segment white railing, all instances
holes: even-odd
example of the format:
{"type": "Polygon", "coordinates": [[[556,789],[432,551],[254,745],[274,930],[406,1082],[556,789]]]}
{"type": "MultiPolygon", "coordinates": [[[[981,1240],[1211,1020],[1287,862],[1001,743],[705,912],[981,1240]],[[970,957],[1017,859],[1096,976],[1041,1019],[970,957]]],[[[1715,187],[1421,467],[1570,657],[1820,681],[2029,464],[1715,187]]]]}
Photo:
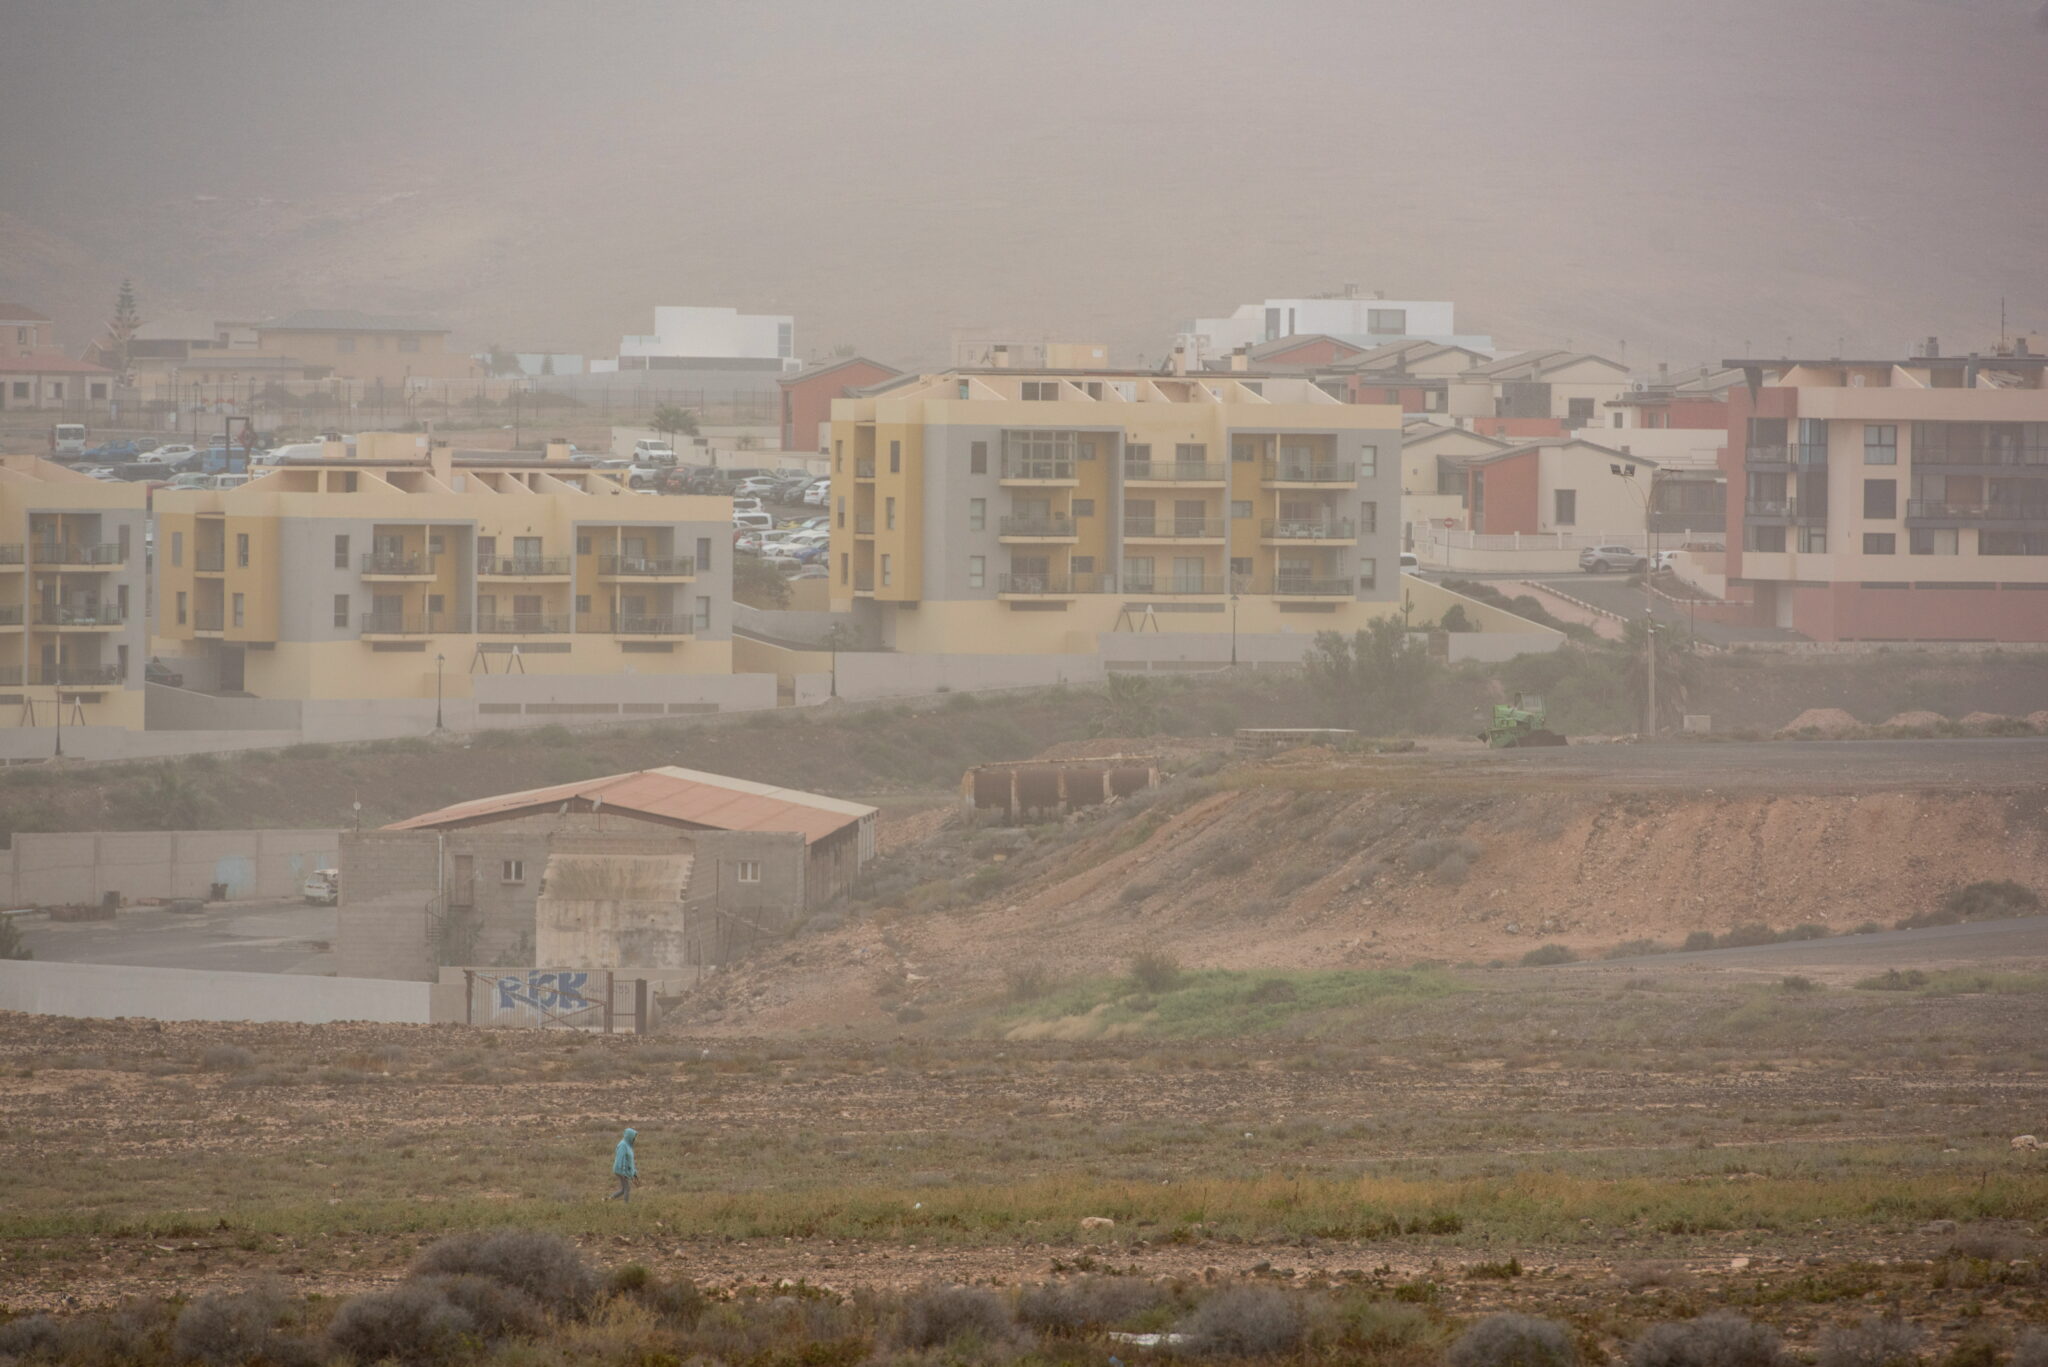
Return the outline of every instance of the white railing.
{"type": "MultiPolygon", "coordinates": [[[[1653,539],[1645,532],[1480,533],[1418,524],[1414,529],[1416,553],[1426,559],[1428,550],[1539,551],[1579,550],[1589,547],[1619,545],[1647,554],[1653,539]]],[[[1657,548],[1674,549],[1692,539],[1693,533],[1686,531],[1658,532],[1654,539],[1657,548]]]]}

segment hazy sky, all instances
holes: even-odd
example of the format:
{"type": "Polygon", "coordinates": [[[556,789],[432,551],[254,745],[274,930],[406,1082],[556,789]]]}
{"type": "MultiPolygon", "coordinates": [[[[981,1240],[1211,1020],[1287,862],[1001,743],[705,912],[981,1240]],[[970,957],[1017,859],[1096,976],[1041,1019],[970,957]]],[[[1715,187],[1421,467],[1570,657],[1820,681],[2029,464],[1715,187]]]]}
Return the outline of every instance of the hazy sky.
{"type": "Polygon", "coordinates": [[[1993,341],[2002,293],[2017,324],[2048,329],[2048,32],[2038,0],[1309,0],[1298,3],[937,3],[531,3],[527,0],[10,0],[0,53],[0,295],[44,307],[78,344],[131,273],[151,314],[262,315],[305,305],[438,314],[470,341],[608,353],[662,301],[797,314],[800,350],[852,343],[897,362],[940,357],[953,327],[994,327],[1110,341],[1120,361],[1157,360],[1180,321],[1264,297],[1360,285],[1398,296],[1456,299],[1462,327],[1522,345],[1574,345],[1681,363],[1741,349],[1903,348],[1907,337],[1937,331],[1957,349],[1993,341]]]}

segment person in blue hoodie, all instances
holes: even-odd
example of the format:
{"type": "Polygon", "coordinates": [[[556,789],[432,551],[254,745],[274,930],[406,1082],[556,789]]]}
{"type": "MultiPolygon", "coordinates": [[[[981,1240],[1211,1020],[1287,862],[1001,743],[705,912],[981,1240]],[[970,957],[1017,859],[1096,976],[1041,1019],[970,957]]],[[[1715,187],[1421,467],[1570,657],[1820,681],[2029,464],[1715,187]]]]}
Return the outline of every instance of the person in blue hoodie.
{"type": "Polygon", "coordinates": [[[619,1188],[605,1199],[619,1199],[629,1203],[633,1181],[637,1180],[637,1168],[634,1145],[637,1131],[630,1127],[625,1129],[615,1149],[612,1171],[619,1180],[619,1188]]]}

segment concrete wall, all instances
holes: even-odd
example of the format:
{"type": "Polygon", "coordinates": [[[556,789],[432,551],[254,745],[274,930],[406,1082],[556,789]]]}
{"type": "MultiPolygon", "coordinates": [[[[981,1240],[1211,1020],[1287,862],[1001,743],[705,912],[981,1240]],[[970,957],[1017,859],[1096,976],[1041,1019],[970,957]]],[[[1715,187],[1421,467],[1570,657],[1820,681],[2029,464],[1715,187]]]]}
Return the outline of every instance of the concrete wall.
{"type": "Polygon", "coordinates": [[[294,897],[314,869],[339,866],[339,830],[245,830],[241,831],[16,833],[10,850],[0,853],[0,893],[11,907],[96,902],[107,892],[117,892],[126,900],[206,897],[214,883],[226,883],[230,899],[294,897]]]}
{"type": "Polygon", "coordinates": [[[375,831],[343,832],[340,839],[341,896],[337,914],[336,964],[340,974],[362,978],[407,978],[432,981],[437,975],[437,947],[429,936],[439,883],[438,844],[433,833],[375,831]]]}
{"type": "Polygon", "coordinates": [[[295,975],[31,961],[0,961],[0,1010],[74,1017],[320,1023],[351,1020],[391,1023],[430,1023],[434,1018],[434,990],[429,983],[295,975]]]}
{"type": "Polygon", "coordinates": [[[683,897],[692,880],[693,854],[673,851],[661,854],[556,852],[548,857],[543,889],[535,905],[535,951],[537,963],[584,969],[678,969],[688,965],[683,897]]]}

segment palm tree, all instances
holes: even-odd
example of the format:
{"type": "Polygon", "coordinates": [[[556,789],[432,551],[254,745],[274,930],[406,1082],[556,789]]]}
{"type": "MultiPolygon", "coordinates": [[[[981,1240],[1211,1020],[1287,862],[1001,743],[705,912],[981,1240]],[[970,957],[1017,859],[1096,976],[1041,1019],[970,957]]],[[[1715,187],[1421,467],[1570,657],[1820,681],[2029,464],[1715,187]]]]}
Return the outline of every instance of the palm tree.
{"type": "Polygon", "coordinates": [[[688,409],[672,404],[663,404],[656,408],[652,416],[651,427],[668,438],[672,445],[678,433],[693,436],[698,432],[697,416],[688,409]]]}

